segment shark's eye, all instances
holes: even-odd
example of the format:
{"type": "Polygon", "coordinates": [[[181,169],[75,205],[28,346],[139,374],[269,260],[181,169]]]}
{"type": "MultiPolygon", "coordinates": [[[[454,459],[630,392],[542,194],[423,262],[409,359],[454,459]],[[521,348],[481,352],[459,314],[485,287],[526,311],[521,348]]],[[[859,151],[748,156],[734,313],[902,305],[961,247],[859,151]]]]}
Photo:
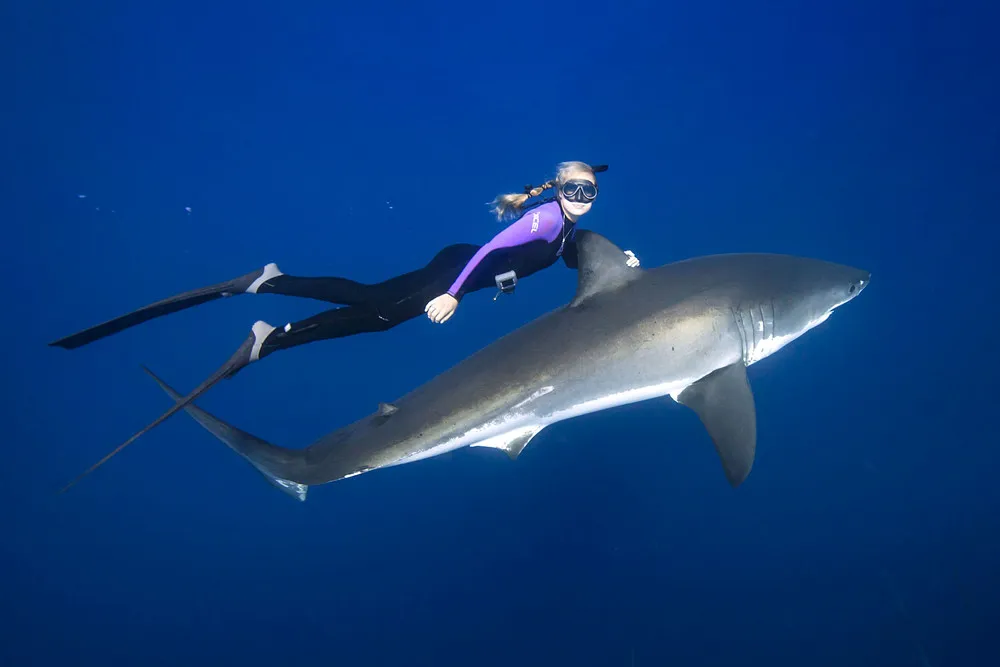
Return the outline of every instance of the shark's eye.
{"type": "Polygon", "coordinates": [[[849,293],[852,294],[856,291],[857,287],[857,285],[855,282],[853,285],[852,283],[849,289],[849,293]]]}

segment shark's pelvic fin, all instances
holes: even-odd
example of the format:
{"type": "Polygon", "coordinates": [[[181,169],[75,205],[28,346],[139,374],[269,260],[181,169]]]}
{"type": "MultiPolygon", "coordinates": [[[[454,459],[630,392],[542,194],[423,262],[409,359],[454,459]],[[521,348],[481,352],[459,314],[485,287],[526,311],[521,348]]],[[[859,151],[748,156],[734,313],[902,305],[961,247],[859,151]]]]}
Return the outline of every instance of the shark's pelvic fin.
{"type": "Polygon", "coordinates": [[[756,438],[756,417],[754,397],[749,384],[744,363],[740,361],[715,371],[691,385],[673,398],[696,412],[712,439],[723,466],[728,481],[734,487],[739,486],[749,474],[754,461],[756,438]]]}
{"type": "Polygon", "coordinates": [[[511,460],[515,460],[535,435],[543,429],[545,425],[530,425],[507,432],[475,443],[470,446],[475,447],[489,447],[504,450],[511,460]]]}
{"type": "MultiPolygon", "coordinates": [[[[292,497],[304,502],[307,496],[308,486],[303,484],[280,478],[272,474],[264,467],[254,460],[248,453],[258,449],[274,448],[272,444],[222,421],[198,407],[192,402],[182,408],[202,426],[249,462],[256,469],[274,486],[292,497]]],[[[143,368],[175,402],[183,397],[147,368],[143,368]]]]}
{"type": "Polygon", "coordinates": [[[578,274],[577,292],[569,307],[577,307],[595,295],[604,292],[615,290],[627,284],[639,276],[643,270],[637,267],[629,267],[626,263],[627,257],[622,250],[606,238],[590,230],[581,230],[577,232],[578,274]]]}

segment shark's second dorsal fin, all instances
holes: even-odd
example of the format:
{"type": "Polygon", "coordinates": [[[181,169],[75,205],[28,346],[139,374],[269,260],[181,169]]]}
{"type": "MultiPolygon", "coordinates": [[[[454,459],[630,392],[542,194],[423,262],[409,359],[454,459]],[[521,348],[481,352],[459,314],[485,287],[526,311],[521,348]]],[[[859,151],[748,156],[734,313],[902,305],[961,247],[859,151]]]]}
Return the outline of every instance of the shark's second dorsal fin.
{"type": "Polygon", "coordinates": [[[398,407],[391,403],[381,402],[378,405],[377,411],[371,416],[371,423],[376,426],[380,426],[386,422],[390,417],[398,411],[398,407]]]}
{"type": "Polygon", "coordinates": [[[577,307],[596,294],[617,289],[623,286],[640,275],[642,271],[639,267],[629,267],[626,263],[627,257],[622,250],[606,238],[595,232],[587,230],[579,230],[576,235],[578,278],[577,291],[569,307],[577,307]]]}

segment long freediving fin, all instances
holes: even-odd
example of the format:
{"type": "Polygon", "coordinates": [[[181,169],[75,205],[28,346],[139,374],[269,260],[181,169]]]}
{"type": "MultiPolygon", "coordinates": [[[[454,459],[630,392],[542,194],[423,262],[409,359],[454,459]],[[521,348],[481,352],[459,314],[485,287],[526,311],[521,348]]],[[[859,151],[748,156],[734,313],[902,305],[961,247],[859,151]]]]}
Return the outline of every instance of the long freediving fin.
{"type": "Polygon", "coordinates": [[[75,349],[150,320],[196,306],[206,302],[230,296],[248,293],[255,293],[262,284],[283,274],[275,263],[269,263],[265,267],[231,280],[182,293],[156,302],[122,316],[107,321],[50,343],[49,346],[60,347],[66,349],[75,349]]]}
{"type": "Polygon", "coordinates": [[[257,359],[260,351],[259,345],[275,327],[259,320],[254,326],[251,334],[225,364],[191,392],[154,421],[139,431],[61,489],[59,493],[63,493],[94,471],[140,437],[151,430],[196,399],[221,380],[232,375],[257,359]]]}

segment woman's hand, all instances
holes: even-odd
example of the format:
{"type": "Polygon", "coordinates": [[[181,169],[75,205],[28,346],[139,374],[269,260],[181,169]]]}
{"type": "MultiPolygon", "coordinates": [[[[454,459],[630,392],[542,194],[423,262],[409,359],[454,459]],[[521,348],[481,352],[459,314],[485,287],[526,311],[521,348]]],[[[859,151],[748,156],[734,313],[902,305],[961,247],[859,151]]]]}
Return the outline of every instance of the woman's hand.
{"type": "Polygon", "coordinates": [[[425,307],[425,311],[432,322],[437,323],[444,323],[452,316],[458,305],[458,301],[447,292],[430,301],[425,307]]]}

